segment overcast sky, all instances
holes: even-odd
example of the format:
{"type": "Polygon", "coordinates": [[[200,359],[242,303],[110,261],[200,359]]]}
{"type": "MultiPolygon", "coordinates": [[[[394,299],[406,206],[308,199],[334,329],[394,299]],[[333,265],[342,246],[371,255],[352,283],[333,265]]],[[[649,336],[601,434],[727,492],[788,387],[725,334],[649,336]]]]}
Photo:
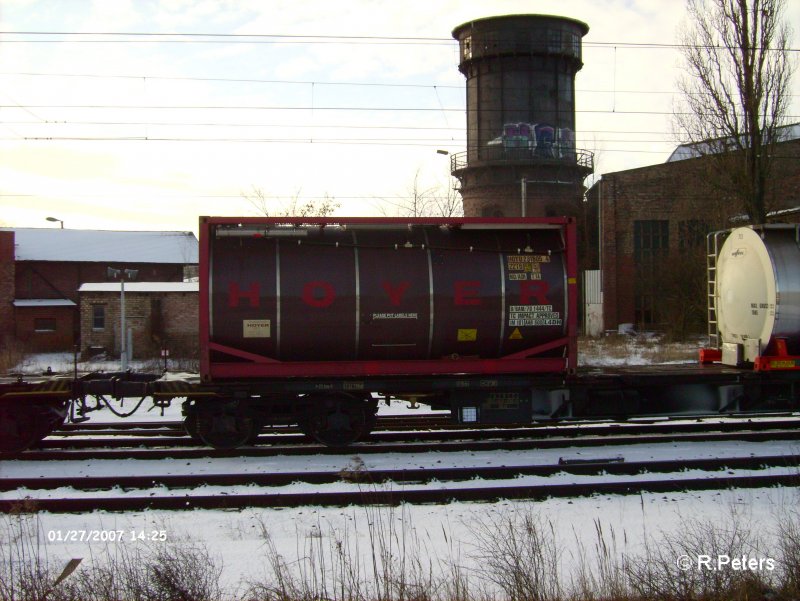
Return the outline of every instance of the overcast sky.
{"type": "MultiPolygon", "coordinates": [[[[457,152],[465,148],[464,78],[457,69],[458,53],[450,32],[459,24],[476,18],[513,13],[557,14],[585,21],[591,29],[583,41],[584,66],[576,80],[578,147],[595,151],[599,174],[663,162],[674,147],[670,117],[681,56],[673,45],[684,18],[682,0],[230,0],[1,0],[0,17],[0,223],[13,226],[59,227],[44,220],[49,215],[63,220],[68,228],[196,230],[198,215],[253,215],[256,209],[241,195],[257,187],[279,208],[284,200],[298,194],[303,200],[331,196],[341,203],[338,215],[395,214],[394,202],[407,193],[418,172],[420,188],[448,185],[449,159],[436,149],[457,152]],[[118,33],[212,34],[216,36],[122,36],[118,33]]],[[[800,78],[795,77],[791,121],[800,121],[800,78]]],[[[800,0],[789,0],[789,21],[800,24],[800,0]]],[[[800,47],[795,30],[793,48],[800,47]]]]}

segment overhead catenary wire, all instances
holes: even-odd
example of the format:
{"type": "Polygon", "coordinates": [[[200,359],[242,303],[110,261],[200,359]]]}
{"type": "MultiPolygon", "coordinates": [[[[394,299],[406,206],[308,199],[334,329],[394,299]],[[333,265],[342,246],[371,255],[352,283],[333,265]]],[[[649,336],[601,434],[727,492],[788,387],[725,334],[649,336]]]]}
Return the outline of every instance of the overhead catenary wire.
{"type": "MultiPolygon", "coordinates": [[[[21,77],[85,78],[90,79],[120,79],[138,81],[172,81],[195,82],[234,83],[285,85],[359,87],[414,88],[437,90],[445,89],[456,90],[463,90],[465,85],[414,83],[355,81],[297,80],[279,79],[243,78],[232,78],[189,76],[177,76],[122,74],[59,73],[36,72],[0,72],[0,76],[21,77]]],[[[659,90],[605,89],[577,88],[574,92],[585,94],[606,94],[683,95],[684,93],[677,90],[659,90]]],[[[505,90],[525,90],[527,87],[506,86],[505,90]]],[[[796,97],[800,94],[789,94],[788,97],[796,97]]]]}
{"type": "MultiPolygon", "coordinates": [[[[461,107],[363,106],[259,105],[136,105],[99,104],[85,105],[76,104],[68,105],[33,104],[24,105],[18,104],[9,105],[0,104],[0,109],[20,109],[27,110],[31,109],[126,110],[205,110],[212,111],[216,110],[227,111],[233,110],[244,111],[310,111],[397,112],[434,112],[441,111],[466,113],[466,108],[461,107]]],[[[575,109],[575,113],[609,114],[616,115],[689,115],[693,113],[682,111],[635,110],[584,109],[575,109]]],[[[477,109],[477,113],[498,112],[505,112],[504,108],[494,109],[483,109],[477,109]]],[[[800,115],[785,115],[790,119],[800,119],[800,115]]],[[[542,111],[542,113],[557,112],[558,111],[542,111]]]]}
{"type": "MultiPolygon", "coordinates": [[[[3,39],[4,43],[199,43],[251,43],[358,44],[398,44],[443,45],[456,46],[457,40],[442,37],[321,34],[230,33],[176,32],[50,31],[21,30],[0,30],[0,36],[33,36],[29,39],[3,39]],[[59,36],[65,39],[52,38],[41,39],[46,36],[59,36]],[[82,37],[100,38],[98,39],[77,39],[82,37]]],[[[726,49],[721,45],[694,45],[660,42],[635,42],[582,40],[582,47],[617,47],[639,49],[665,49],[700,48],[709,50],[726,49]]],[[[800,52],[798,48],[787,48],[787,52],[800,52]]]]}

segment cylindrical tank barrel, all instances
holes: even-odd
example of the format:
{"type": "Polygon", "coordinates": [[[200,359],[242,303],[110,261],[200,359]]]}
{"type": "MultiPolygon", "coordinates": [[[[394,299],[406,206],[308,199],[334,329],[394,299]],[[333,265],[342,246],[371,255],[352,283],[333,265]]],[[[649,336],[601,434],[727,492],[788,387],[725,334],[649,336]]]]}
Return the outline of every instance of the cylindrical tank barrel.
{"type": "Polygon", "coordinates": [[[526,225],[488,226],[463,224],[455,227],[438,224],[375,224],[328,226],[217,226],[209,243],[209,339],[212,343],[281,361],[408,360],[450,357],[498,358],[564,338],[567,331],[567,258],[563,227],[526,225]]]}
{"type": "Polygon", "coordinates": [[[777,226],[744,227],[735,229],[730,233],[719,251],[716,267],[715,311],[722,342],[742,345],[745,360],[751,361],[776,338],[785,339],[789,354],[800,355],[800,243],[797,226],[777,226]]]}

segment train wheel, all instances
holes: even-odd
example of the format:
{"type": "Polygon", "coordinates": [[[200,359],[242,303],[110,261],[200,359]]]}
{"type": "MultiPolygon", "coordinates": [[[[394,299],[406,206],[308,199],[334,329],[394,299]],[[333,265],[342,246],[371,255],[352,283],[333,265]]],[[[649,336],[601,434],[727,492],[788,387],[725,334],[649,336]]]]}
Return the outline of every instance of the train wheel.
{"type": "Polygon", "coordinates": [[[183,424],[184,429],[193,441],[203,445],[204,442],[199,435],[198,430],[198,418],[196,412],[192,411],[185,417],[183,424]]]}
{"type": "Polygon", "coordinates": [[[232,402],[225,404],[201,405],[196,408],[196,427],[198,437],[206,444],[216,449],[226,450],[236,448],[246,444],[253,439],[256,428],[255,420],[246,414],[238,403],[232,402]]]}
{"type": "Polygon", "coordinates": [[[366,412],[365,426],[364,430],[360,436],[358,440],[363,440],[367,439],[372,431],[375,427],[378,419],[377,414],[377,407],[373,408],[368,408],[366,412]]]}
{"type": "Polygon", "coordinates": [[[249,445],[254,445],[258,444],[258,440],[264,425],[259,422],[254,421],[252,430],[252,434],[248,440],[249,445]]]}
{"type": "Polygon", "coordinates": [[[20,452],[29,448],[49,434],[49,430],[43,434],[39,425],[37,428],[37,412],[35,408],[29,405],[5,405],[0,406],[0,452],[9,453],[20,452]]]}
{"type": "Polygon", "coordinates": [[[305,432],[326,446],[346,446],[358,440],[370,432],[370,406],[360,399],[344,395],[332,396],[320,397],[312,404],[309,418],[302,426],[305,432]]]}

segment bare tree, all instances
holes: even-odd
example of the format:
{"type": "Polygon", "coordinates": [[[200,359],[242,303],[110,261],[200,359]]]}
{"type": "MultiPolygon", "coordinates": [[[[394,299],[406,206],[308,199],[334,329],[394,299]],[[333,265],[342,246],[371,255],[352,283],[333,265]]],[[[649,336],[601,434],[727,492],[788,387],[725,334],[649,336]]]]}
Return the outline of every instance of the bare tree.
{"type": "Polygon", "coordinates": [[[445,217],[459,217],[463,216],[463,203],[460,195],[456,187],[457,179],[451,176],[446,184],[436,188],[432,199],[432,203],[434,210],[434,215],[445,217]]]}
{"type": "Polygon", "coordinates": [[[422,188],[420,184],[420,173],[418,169],[412,181],[407,190],[407,196],[403,196],[398,200],[392,200],[382,199],[382,205],[378,208],[385,214],[393,212],[399,216],[412,217],[431,217],[435,216],[448,217],[457,217],[463,215],[463,206],[459,195],[454,186],[455,179],[451,178],[447,185],[422,188]],[[387,210],[387,205],[393,207],[391,211],[387,210]]]}
{"type": "Polygon", "coordinates": [[[246,199],[260,215],[265,216],[322,217],[330,216],[340,207],[340,203],[326,193],[322,200],[301,200],[301,190],[297,191],[294,196],[281,206],[273,206],[274,200],[269,198],[260,187],[253,186],[248,193],[242,193],[242,197],[246,199]]]}
{"type": "Polygon", "coordinates": [[[712,156],[717,186],[721,194],[735,204],[731,209],[745,212],[752,223],[764,223],[767,213],[766,186],[773,164],[773,149],[778,140],[779,127],[784,124],[790,97],[790,81],[793,69],[790,53],[791,30],[783,18],[785,0],[687,0],[687,8],[691,24],[681,37],[686,73],[678,83],[683,98],[674,115],[677,132],[699,154],[712,156]]]}

